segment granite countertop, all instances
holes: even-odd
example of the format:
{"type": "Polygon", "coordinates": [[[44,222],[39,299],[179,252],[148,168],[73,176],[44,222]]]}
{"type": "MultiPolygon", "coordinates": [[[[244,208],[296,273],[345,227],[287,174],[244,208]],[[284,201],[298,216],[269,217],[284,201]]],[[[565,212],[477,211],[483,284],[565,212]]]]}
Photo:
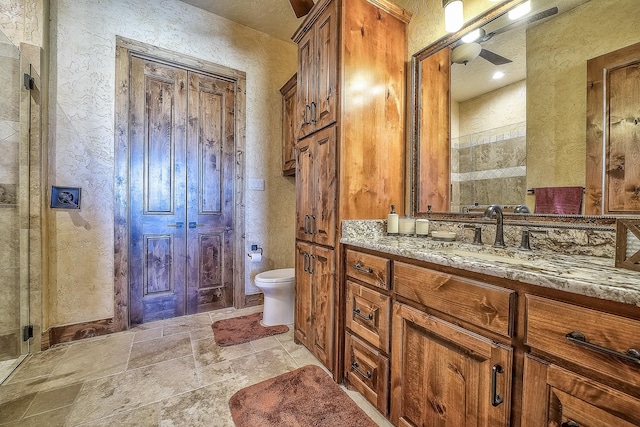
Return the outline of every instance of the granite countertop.
{"type": "Polygon", "coordinates": [[[429,237],[377,236],[358,237],[351,234],[341,239],[341,243],[357,247],[475,272],[497,277],[588,296],[630,304],[640,307],[640,273],[631,270],[615,268],[613,259],[591,256],[565,255],[554,252],[534,251],[520,251],[515,248],[497,249],[490,245],[476,246],[467,243],[436,241],[429,237]]]}

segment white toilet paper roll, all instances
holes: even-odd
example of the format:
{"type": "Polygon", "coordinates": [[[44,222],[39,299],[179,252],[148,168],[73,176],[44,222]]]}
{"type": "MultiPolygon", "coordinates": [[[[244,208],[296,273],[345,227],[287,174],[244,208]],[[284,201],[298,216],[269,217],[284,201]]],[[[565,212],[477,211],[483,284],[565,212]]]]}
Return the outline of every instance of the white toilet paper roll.
{"type": "Polygon", "coordinates": [[[251,252],[249,255],[250,258],[252,263],[257,263],[261,262],[262,258],[262,254],[259,252],[251,252]]]}

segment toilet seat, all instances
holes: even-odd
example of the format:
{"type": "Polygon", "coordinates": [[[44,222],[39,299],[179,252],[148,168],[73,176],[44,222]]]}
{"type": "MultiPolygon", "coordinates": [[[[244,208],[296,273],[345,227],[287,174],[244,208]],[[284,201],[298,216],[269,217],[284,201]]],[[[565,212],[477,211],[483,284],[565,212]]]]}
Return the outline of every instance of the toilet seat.
{"type": "Polygon", "coordinates": [[[289,282],[295,278],[295,268],[285,268],[283,269],[279,269],[267,271],[260,273],[256,275],[255,280],[260,282],[273,284],[280,283],[289,282]]]}

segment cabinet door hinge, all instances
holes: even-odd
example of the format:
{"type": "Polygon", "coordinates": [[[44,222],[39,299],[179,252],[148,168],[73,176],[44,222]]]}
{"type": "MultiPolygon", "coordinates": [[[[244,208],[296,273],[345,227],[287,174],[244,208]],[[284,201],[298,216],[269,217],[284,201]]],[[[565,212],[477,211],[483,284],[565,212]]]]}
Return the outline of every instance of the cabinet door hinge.
{"type": "Polygon", "coordinates": [[[34,78],[31,77],[30,74],[26,73],[24,73],[24,86],[27,90],[31,90],[35,88],[35,83],[34,78]]]}
{"type": "Polygon", "coordinates": [[[32,325],[28,325],[23,327],[23,341],[25,342],[29,340],[31,338],[33,338],[33,327],[32,325]]]}

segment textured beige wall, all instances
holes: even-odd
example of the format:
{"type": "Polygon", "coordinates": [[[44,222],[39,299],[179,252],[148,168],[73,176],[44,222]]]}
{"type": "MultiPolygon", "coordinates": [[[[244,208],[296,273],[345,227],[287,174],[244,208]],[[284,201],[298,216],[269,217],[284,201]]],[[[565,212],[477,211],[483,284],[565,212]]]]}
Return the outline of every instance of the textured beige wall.
{"type": "MultiPolygon", "coordinates": [[[[44,0],[0,0],[0,29],[11,41],[14,45],[19,46],[22,42],[36,46],[42,46],[44,26],[43,23],[43,4],[44,0]]],[[[30,59],[32,63],[39,64],[40,58],[32,57],[30,59]]]]}
{"type": "Polygon", "coordinates": [[[246,242],[257,242],[263,246],[266,258],[261,264],[247,264],[245,273],[248,282],[259,271],[278,267],[293,266],[295,186],[293,179],[280,177],[281,113],[279,88],[290,78],[297,66],[297,50],[294,44],[271,37],[175,0],[152,2],[144,0],[109,0],[97,1],[59,0],[52,3],[51,79],[52,95],[50,113],[51,184],[83,187],[82,211],[78,212],[55,212],[52,240],[51,326],[108,318],[113,315],[113,267],[114,92],[116,35],[121,36],[246,72],[247,77],[246,140],[246,178],[265,179],[265,191],[247,191],[246,196],[246,242]]]}
{"type": "Polygon", "coordinates": [[[527,188],[546,186],[585,185],[586,169],[586,60],[640,41],[640,10],[637,0],[593,0],[529,30],[527,34],[527,64],[528,70],[527,93],[527,188]]]}
{"type": "Polygon", "coordinates": [[[526,82],[523,80],[469,100],[459,103],[459,135],[467,135],[505,126],[516,123],[523,122],[526,120],[526,105],[523,101],[526,97],[526,82]]]}

